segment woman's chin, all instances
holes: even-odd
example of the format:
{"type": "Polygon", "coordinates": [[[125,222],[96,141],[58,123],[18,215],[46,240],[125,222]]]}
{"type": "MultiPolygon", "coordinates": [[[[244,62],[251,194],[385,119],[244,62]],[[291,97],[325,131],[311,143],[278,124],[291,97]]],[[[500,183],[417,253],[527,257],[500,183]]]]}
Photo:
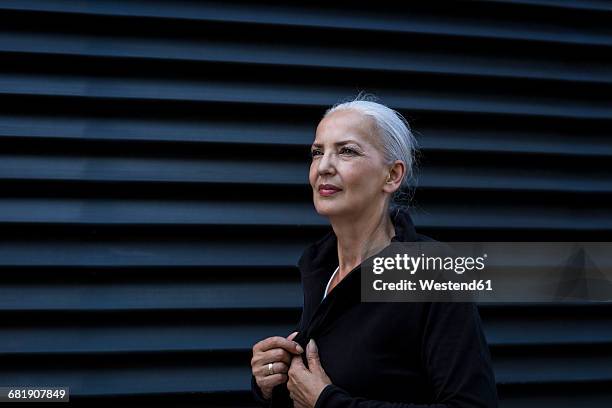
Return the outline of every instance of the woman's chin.
{"type": "Polygon", "coordinates": [[[320,203],[315,203],[315,208],[318,214],[322,216],[326,216],[327,217],[341,214],[345,212],[345,208],[337,203],[324,203],[318,202],[320,203]]]}

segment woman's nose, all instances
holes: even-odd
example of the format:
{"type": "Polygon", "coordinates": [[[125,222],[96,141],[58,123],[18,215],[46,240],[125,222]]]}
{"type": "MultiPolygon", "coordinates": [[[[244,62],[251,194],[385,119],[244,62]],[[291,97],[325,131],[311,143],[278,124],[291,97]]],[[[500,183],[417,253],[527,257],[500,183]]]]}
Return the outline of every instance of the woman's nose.
{"type": "Polygon", "coordinates": [[[333,173],[335,170],[335,165],[333,161],[332,154],[324,154],[319,161],[318,168],[319,175],[320,174],[326,174],[333,173]]]}

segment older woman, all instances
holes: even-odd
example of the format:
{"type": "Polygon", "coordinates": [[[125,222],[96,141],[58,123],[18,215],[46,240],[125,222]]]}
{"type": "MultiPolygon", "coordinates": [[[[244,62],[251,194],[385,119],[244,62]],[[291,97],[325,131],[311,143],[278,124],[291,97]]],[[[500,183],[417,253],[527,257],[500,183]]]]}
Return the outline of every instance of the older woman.
{"type": "Polygon", "coordinates": [[[317,127],[309,175],[315,209],[330,219],[331,229],[323,238],[306,249],[299,261],[304,297],[302,316],[296,331],[287,337],[278,336],[266,338],[254,345],[252,361],[252,388],[256,400],[264,407],[413,407],[497,407],[497,394],[489,353],[477,309],[473,303],[369,303],[360,301],[360,263],[392,243],[431,240],[417,233],[406,208],[391,205],[402,187],[407,187],[413,175],[413,163],[416,143],[404,118],[397,112],[379,103],[360,98],[330,108],[317,127]]]}

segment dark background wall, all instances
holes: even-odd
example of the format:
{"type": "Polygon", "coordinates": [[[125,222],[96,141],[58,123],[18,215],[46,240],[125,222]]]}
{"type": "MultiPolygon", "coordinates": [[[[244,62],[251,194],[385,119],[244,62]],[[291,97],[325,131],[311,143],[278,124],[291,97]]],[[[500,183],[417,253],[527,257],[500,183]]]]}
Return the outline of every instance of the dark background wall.
{"type": "MultiPolygon", "coordinates": [[[[0,1],[0,322],[0,385],[69,385],[74,400],[160,402],[249,406],[250,350],[254,342],[270,335],[286,334],[297,321],[302,298],[296,261],[304,247],[325,232],[326,220],[315,215],[307,182],[308,154],[315,127],[325,108],[364,89],[407,116],[422,146],[421,172],[413,215],[419,231],[441,240],[538,241],[609,240],[612,229],[612,136],[612,6],[601,1],[493,1],[434,6],[386,7],[382,1],[368,7],[335,8],[313,1],[280,6],[262,2],[114,1],[0,1]]],[[[607,406],[612,402],[612,307],[601,305],[513,305],[481,305],[481,312],[492,351],[502,407],[607,406]]]]}

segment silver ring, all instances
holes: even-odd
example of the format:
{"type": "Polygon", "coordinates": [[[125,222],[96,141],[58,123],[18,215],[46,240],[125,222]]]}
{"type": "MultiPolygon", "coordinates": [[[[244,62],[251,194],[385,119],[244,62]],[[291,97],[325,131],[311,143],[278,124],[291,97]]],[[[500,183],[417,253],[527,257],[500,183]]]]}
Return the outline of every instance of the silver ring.
{"type": "Polygon", "coordinates": [[[272,375],[274,374],[273,367],[273,363],[269,363],[268,366],[268,375],[272,375]]]}

